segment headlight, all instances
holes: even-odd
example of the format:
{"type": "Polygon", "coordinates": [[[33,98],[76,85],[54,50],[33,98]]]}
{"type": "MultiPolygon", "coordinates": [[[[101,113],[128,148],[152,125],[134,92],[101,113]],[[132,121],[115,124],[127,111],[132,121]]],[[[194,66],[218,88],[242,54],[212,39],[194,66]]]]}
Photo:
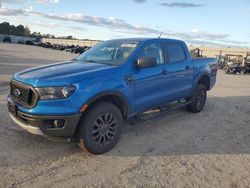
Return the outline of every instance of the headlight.
{"type": "Polygon", "coordinates": [[[51,99],[61,99],[66,98],[72,95],[76,88],[75,86],[66,86],[62,87],[52,87],[36,88],[36,89],[38,92],[40,96],[41,101],[42,100],[51,99]]]}

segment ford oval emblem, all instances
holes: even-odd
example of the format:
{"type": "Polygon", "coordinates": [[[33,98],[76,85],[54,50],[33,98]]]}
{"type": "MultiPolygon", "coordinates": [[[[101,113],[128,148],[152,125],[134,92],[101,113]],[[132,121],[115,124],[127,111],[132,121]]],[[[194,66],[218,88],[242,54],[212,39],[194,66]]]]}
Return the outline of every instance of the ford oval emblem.
{"type": "Polygon", "coordinates": [[[14,92],[14,96],[16,97],[20,97],[21,93],[19,89],[15,89],[14,92]]]}

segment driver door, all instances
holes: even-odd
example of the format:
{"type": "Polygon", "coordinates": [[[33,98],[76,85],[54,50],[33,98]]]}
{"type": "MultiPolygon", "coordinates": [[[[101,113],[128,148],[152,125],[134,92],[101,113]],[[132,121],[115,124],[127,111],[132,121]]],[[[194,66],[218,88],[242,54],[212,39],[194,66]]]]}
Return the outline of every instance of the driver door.
{"type": "Polygon", "coordinates": [[[144,47],[139,53],[137,59],[141,57],[151,57],[156,58],[157,62],[157,66],[144,68],[137,68],[133,75],[135,83],[134,89],[136,108],[136,112],[142,112],[161,105],[167,101],[169,92],[168,87],[167,80],[167,76],[165,66],[166,66],[163,53],[163,48],[161,43],[157,42],[158,43],[150,43],[144,46],[144,47]]]}

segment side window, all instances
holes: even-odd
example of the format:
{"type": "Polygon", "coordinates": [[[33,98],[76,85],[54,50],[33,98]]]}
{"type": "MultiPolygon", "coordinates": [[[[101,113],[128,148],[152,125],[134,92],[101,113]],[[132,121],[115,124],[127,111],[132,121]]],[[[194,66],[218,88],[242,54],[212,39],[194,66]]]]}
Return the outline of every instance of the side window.
{"type": "Polygon", "coordinates": [[[149,45],[145,47],[144,47],[140,53],[139,57],[152,57],[156,58],[157,62],[157,64],[164,64],[164,60],[163,51],[162,47],[160,43],[153,43],[149,45]]]}
{"type": "Polygon", "coordinates": [[[185,52],[183,46],[180,44],[170,43],[168,43],[164,45],[165,47],[165,53],[166,59],[168,63],[172,63],[184,61],[186,58],[185,52]]]}

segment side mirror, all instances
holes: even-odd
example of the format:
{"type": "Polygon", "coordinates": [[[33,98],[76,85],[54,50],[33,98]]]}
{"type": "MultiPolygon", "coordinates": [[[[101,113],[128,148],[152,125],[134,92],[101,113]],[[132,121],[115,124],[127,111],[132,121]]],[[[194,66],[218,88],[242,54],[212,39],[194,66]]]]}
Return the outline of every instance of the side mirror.
{"type": "Polygon", "coordinates": [[[137,59],[136,66],[140,68],[154,67],[158,65],[157,64],[156,58],[152,57],[141,57],[137,59]]]}

